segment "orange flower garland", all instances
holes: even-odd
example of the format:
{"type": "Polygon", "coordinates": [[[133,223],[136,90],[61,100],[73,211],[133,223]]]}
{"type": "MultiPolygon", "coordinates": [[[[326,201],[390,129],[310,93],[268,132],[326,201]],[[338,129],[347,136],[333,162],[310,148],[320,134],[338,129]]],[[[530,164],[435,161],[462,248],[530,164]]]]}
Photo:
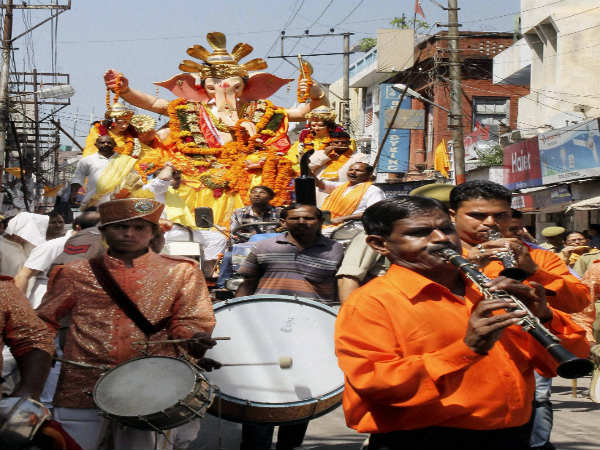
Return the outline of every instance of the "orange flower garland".
{"type": "Polygon", "coordinates": [[[297,89],[297,99],[299,103],[305,103],[310,97],[310,89],[313,83],[312,79],[310,76],[308,68],[303,62],[302,67],[300,71],[298,79],[298,83],[304,79],[306,80],[307,84],[306,90],[303,93],[299,85],[297,89]]]}
{"type": "MultiPolygon", "coordinates": [[[[115,83],[116,85],[114,92],[115,96],[112,103],[113,104],[117,103],[120,96],[122,74],[118,73],[120,74],[117,74],[115,83]]],[[[110,89],[107,89],[106,94],[106,109],[107,111],[111,109],[111,100],[110,102],[111,93],[110,89]]]]}
{"type": "MultiPolygon", "coordinates": [[[[204,186],[213,189],[215,196],[220,196],[224,188],[231,192],[239,192],[245,204],[249,203],[248,193],[253,173],[246,167],[245,162],[249,154],[260,155],[264,152],[266,160],[263,170],[263,184],[273,188],[278,185],[285,186],[282,198],[289,198],[289,183],[291,179],[291,162],[287,169],[285,161],[281,167],[287,170],[279,170],[281,156],[276,154],[275,150],[266,151],[264,142],[277,134],[272,129],[266,129],[275,114],[285,114],[284,110],[276,108],[269,100],[260,101],[258,109],[253,106],[244,112],[244,116],[231,129],[235,141],[226,143],[223,147],[215,148],[200,144],[202,140],[200,129],[195,123],[199,120],[197,107],[181,97],[169,103],[168,114],[170,119],[171,141],[170,150],[173,155],[172,161],[177,169],[200,180],[204,186]],[[251,137],[241,125],[247,121],[255,124],[256,131],[251,137]],[[263,113],[256,118],[255,113],[263,113]],[[196,154],[202,158],[196,159],[196,154]]],[[[274,122],[270,128],[282,126],[274,122]]]]}

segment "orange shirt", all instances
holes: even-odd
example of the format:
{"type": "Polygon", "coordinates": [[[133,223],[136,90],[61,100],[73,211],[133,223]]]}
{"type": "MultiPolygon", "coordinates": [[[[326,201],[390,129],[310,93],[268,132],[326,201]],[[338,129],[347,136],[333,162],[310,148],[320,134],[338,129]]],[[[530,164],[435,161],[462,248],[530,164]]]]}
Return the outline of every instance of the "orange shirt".
{"type": "MultiPolygon", "coordinates": [[[[484,430],[521,426],[530,419],[534,390],[533,368],[538,368],[546,377],[555,375],[556,364],[540,344],[518,326],[508,327],[486,356],[474,353],[463,341],[472,307],[483,298],[475,286],[467,279],[465,299],[452,294],[447,288],[403,267],[392,265],[386,275],[375,279],[353,292],[343,305],[336,321],[335,343],[339,366],[345,374],[344,410],[348,426],[360,432],[378,433],[438,426],[484,430]]],[[[589,347],[584,337],[584,331],[572,322],[567,315],[554,310],[554,317],[548,326],[571,351],[581,356],[589,355],[589,347]]]]}
{"type": "MultiPolygon", "coordinates": [[[[538,267],[538,270],[531,276],[526,279],[526,281],[534,281],[539,283],[548,289],[555,291],[556,295],[547,297],[549,305],[555,308],[568,313],[575,313],[584,310],[590,303],[589,289],[578,278],[571,274],[567,266],[555,253],[543,249],[533,248],[529,249],[531,257],[538,267]]],[[[482,270],[489,278],[496,278],[499,274],[503,267],[500,261],[492,261],[482,270]]]]}
{"type": "MultiPolygon", "coordinates": [[[[47,293],[37,311],[39,316],[55,330],[59,328],[60,320],[69,314],[71,318],[64,351],[64,359],[96,365],[115,366],[125,361],[143,356],[144,347],[131,343],[146,340],[145,335],[101,287],[92,272],[88,260],[81,260],[56,268],[50,277],[47,293]]],[[[120,260],[104,254],[104,261],[109,272],[146,318],[154,324],[168,317],[169,321],[164,329],[151,336],[149,340],[162,340],[170,338],[190,338],[197,332],[211,333],[215,324],[214,314],[202,272],[194,261],[158,255],[151,251],[133,260],[133,267],[128,267],[120,260]]],[[[94,401],[86,392],[91,392],[102,371],[63,364],[54,401],[55,406],[74,408],[94,408],[94,401]]],[[[168,344],[149,346],[149,355],[177,356],[176,346],[168,344]]]]}

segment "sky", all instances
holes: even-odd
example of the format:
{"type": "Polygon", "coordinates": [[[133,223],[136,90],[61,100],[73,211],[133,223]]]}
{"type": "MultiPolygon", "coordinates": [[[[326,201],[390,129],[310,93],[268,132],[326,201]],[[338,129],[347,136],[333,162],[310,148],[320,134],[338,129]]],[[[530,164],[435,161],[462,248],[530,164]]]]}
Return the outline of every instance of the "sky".
{"type": "MultiPolygon", "coordinates": [[[[254,51],[241,62],[262,56],[270,66],[266,71],[285,78],[297,78],[297,70],[281,59],[269,59],[281,52],[280,34],[283,29],[287,35],[303,34],[308,29],[312,34],[327,33],[333,27],[336,33],[352,31],[351,46],[363,38],[376,36],[377,28],[390,28],[389,21],[403,13],[412,18],[415,0],[262,0],[258,1],[226,0],[215,1],[197,0],[104,0],[100,2],[88,0],[72,0],[71,9],[58,16],[57,23],[47,23],[15,42],[14,62],[17,70],[51,72],[69,73],[76,93],[71,99],[71,105],[56,114],[63,126],[83,144],[91,119],[96,120],[104,115],[106,93],[102,77],[107,68],[114,68],[124,73],[133,88],[156,95],[156,88],[151,82],[165,80],[179,72],[177,67],[182,59],[191,59],[184,51],[196,43],[209,48],[205,38],[207,32],[220,31],[226,34],[229,51],[237,42],[246,42],[254,47],[254,51]]],[[[459,0],[459,19],[463,31],[513,31],[515,18],[520,8],[520,0],[459,0]]],[[[342,36],[322,38],[286,39],[285,54],[342,52],[342,36]]],[[[315,69],[313,78],[329,84],[342,76],[342,55],[307,58],[315,69]]],[[[444,29],[436,26],[436,22],[444,24],[448,22],[447,13],[435,3],[446,4],[445,0],[420,0],[432,34],[444,29]]],[[[26,24],[34,25],[50,16],[46,10],[16,10],[13,21],[13,37],[26,30],[26,24]]],[[[296,88],[295,81],[271,97],[274,103],[283,106],[293,106],[296,88]]],[[[29,5],[57,3],[66,4],[67,0],[27,1],[29,5]]],[[[159,96],[169,99],[173,98],[172,93],[160,88],[159,96]]]]}

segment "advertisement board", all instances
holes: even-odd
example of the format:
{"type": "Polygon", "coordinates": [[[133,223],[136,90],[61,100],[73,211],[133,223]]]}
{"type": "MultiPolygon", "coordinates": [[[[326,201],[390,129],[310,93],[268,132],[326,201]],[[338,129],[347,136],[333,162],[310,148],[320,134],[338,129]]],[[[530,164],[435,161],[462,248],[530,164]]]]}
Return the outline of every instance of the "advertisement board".
{"type": "Polygon", "coordinates": [[[540,160],[540,155],[538,143],[538,137],[529,139],[504,147],[504,158],[503,162],[504,168],[504,185],[509,189],[514,190],[529,187],[533,187],[542,185],[542,180],[540,160]]]}
{"type": "Polygon", "coordinates": [[[593,176],[600,176],[600,131],[597,118],[580,123],[538,135],[538,141],[542,173],[542,184],[556,183],[593,176]]]}
{"type": "MultiPolygon", "coordinates": [[[[382,149],[376,170],[380,173],[406,173],[408,170],[410,139],[410,129],[398,129],[392,128],[382,149]]],[[[392,84],[380,84],[380,105],[379,138],[381,143],[386,132],[386,122],[385,118],[389,110],[393,111],[400,100],[401,94],[398,90],[394,89],[392,84]]],[[[401,109],[407,110],[411,108],[411,98],[406,95],[401,104],[401,109]]]]}

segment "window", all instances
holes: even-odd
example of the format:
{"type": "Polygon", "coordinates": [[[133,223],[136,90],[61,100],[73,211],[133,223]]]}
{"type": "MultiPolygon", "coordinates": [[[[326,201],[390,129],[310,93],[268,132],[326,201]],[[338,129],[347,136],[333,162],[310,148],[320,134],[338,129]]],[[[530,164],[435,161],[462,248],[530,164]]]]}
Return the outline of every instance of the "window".
{"type": "Polygon", "coordinates": [[[499,122],[505,119],[505,123],[509,121],[510,117],[510,99],[505,97],[473,97],[473,126],[474,128],[477,122],[489,129],[491,139],[497,140],[499,132],[499,122]]]}

